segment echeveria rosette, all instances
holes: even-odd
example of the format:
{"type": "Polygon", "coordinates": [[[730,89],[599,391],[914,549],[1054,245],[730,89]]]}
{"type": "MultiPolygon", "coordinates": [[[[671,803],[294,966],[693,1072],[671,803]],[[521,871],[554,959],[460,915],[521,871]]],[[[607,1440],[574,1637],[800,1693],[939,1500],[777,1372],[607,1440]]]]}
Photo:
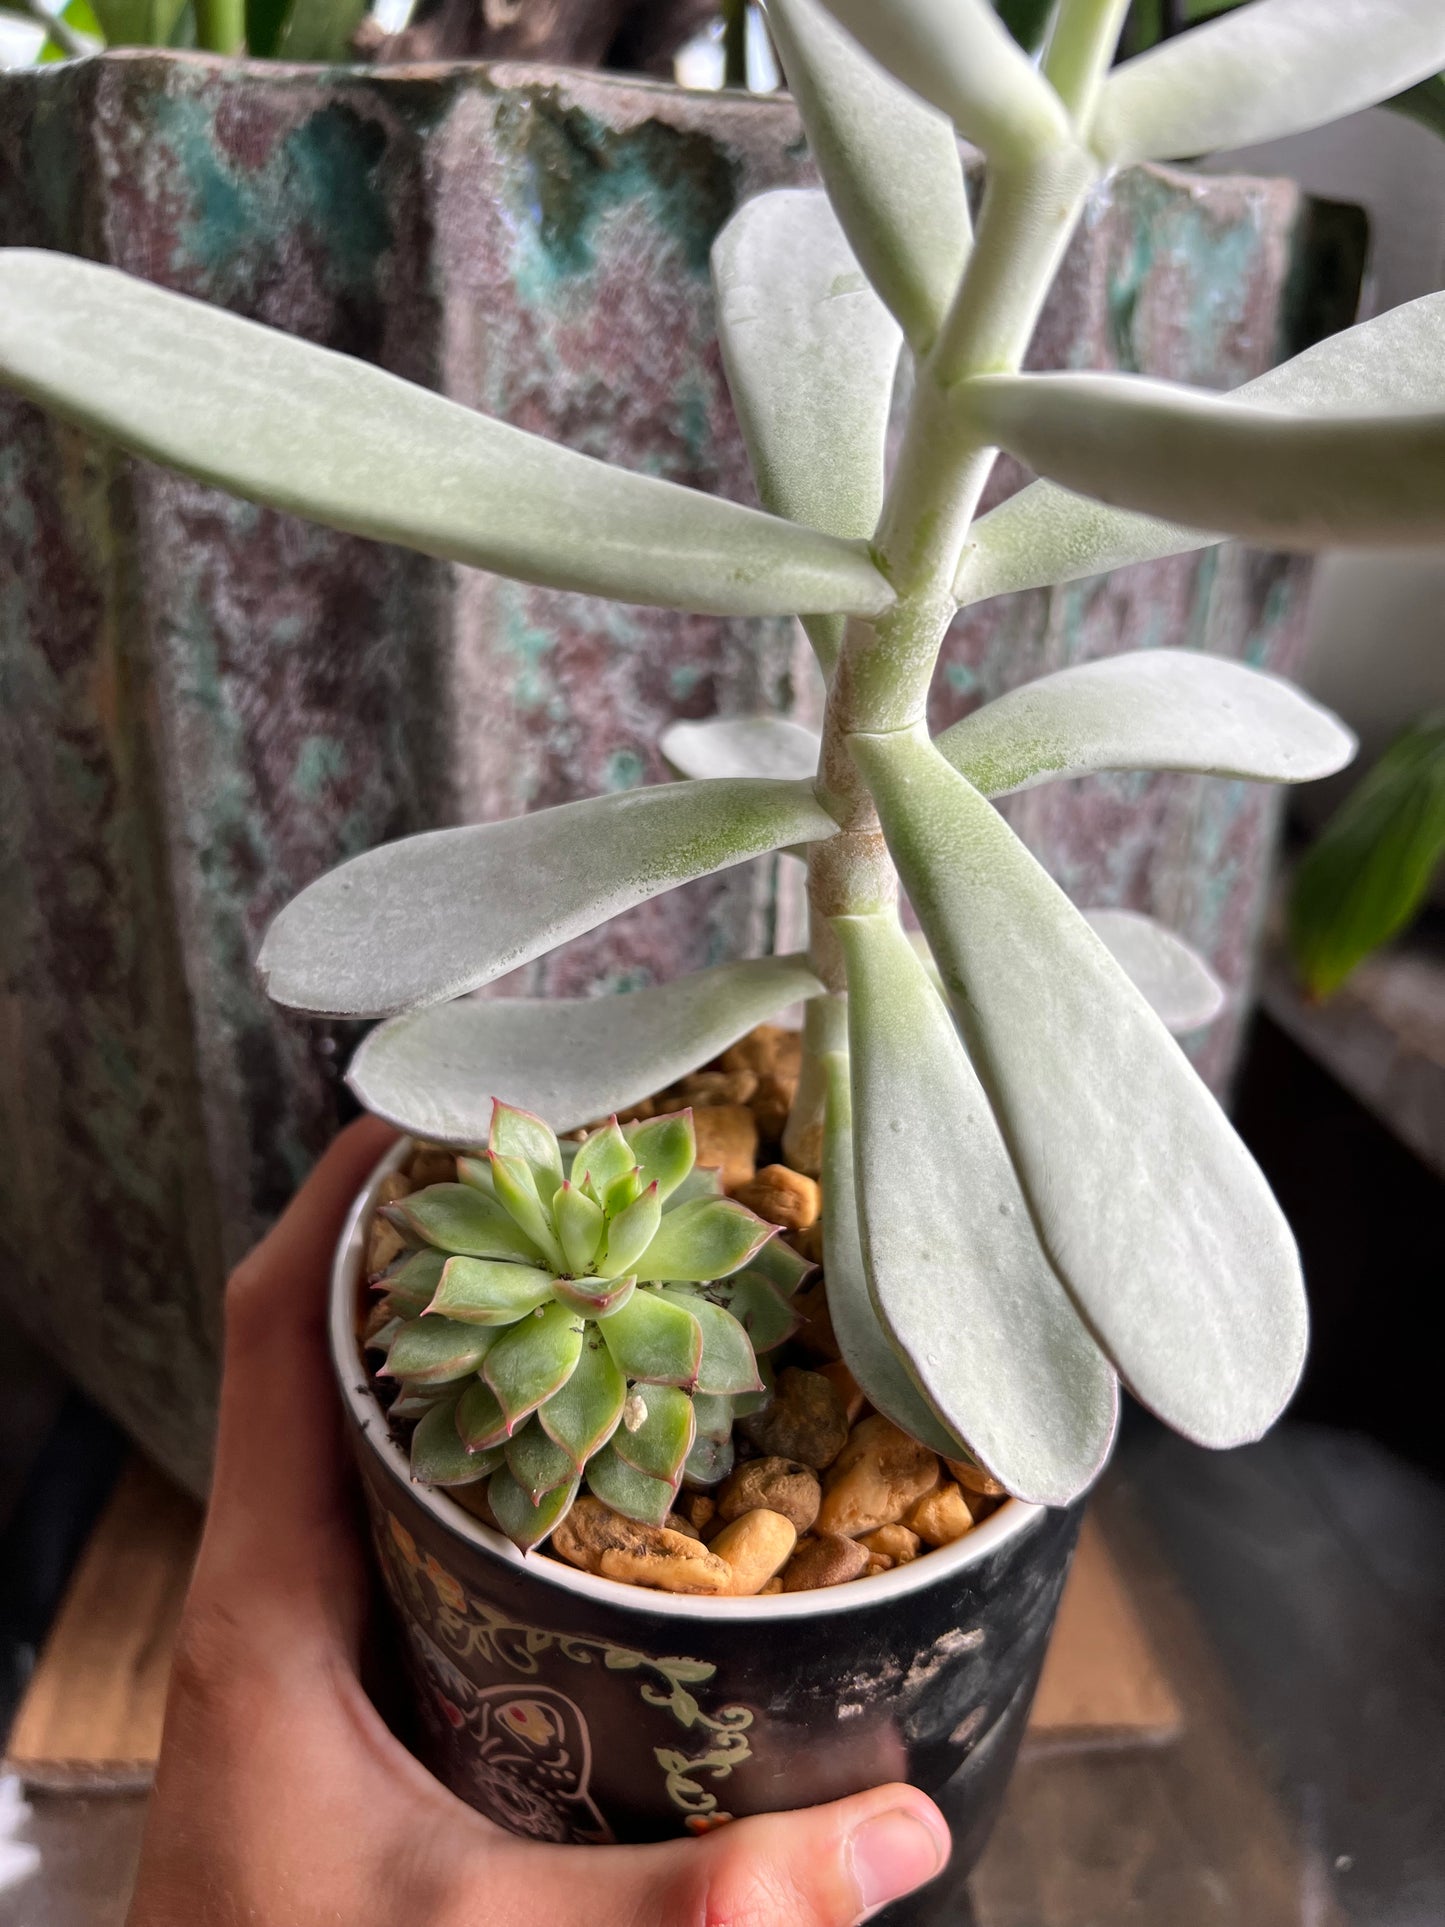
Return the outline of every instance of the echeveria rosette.
{"type": "Polygon", "coordinates": [[[410,1447],[413,1478],[436,1487],[488,1482],[486,1495],[499,1524],[523,1550],[541,1542],[564,1517],[582,1482],[614,1510],[651,1525],[666,1519],[682,1480],[711,1484],[730,1470],[732,1419],[768,1396],[757,1356],[788,1337],[796,1322],[787,1299],[810,1267],[774,1240],[775,1228],[721,1191],[718,1173],[698,1166],[690,1110],[619,1127],[615,1118],[580,1145],[563,1145],[541,1119],[497,1101],[486,1154],[458,1159],[458,1182],[431,1185],[382,1209],[410,1246],[379,1281],[391,1314],[372,1341],[386,1347],[385,1373],[402,1383],[393,1411],[417,1420],[410,1447]]]}

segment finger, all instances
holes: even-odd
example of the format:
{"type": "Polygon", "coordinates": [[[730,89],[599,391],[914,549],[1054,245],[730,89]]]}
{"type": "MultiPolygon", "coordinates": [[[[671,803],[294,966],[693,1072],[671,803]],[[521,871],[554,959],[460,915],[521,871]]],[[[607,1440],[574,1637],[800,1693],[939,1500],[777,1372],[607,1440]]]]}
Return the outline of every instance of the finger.
{"type": "Polygon", "coordinates": [[[325,1596],[343,1569],[349,1583],[353,1573],[344,1449],[326,1339],[328,1284],[339,1234],[354,1198],[395,1134],[369,1117],[350,1126],[334,1141],[272,1231],[239,1266],[227,1291],[225,1356],[214,1480],[197,1579],[243,1575],[252,1604],[259,1604],[267,1587],[292,1589],[309,1575],[311,1594],[325,1596]]]}
{"type": "Polygon", "coordinates": [[[738,1820],[702,1838],[651,1847],[605,1849],[562,1848],[496,1840],[478,1860],[476,1883],[447,1917],[458,1923],[486,1919],[489,1927],[529,1927],[539,1919],[554,1927],[722,1927],[851,1927],[937,1876],[952,1850],[948,1827],[934,1804],[918,1789],[894,1784],[818,1808],[738,1820]]]}

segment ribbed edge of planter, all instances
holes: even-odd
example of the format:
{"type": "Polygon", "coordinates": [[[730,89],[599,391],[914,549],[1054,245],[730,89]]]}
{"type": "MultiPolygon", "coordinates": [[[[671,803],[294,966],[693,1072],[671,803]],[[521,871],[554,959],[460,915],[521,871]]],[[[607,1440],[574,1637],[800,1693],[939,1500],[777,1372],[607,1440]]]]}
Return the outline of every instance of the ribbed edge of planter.
{"type": "Polygon", "coordinates": [[[668,1594],[591,1575],[544,1554],[522,1554],[508,1539],[482,1524],[441,1492],[412,1482],[407,1456],[391,1436],[385,1414],[372,1393],[366,1363],[356,1336],[356,1303],[364,1258],[366,1230],[381,1181],[402,1164],[411,1146],[404,1138],[378,1163],[348,1216],[333,1266],[329,1323],[332,1358],[340,1389],[378,1464],[450,1533],[472,1544],[500,1563],[563,1591],[625,1609],[668,1617],[760,1621],[820,1617],[905,1596],[944,1582],[1035,1528],[1046,1509],[1011,1499],[954,1545],[932,1551],[895,1570],[834,1587],[734,1600],[668,1594]]]}

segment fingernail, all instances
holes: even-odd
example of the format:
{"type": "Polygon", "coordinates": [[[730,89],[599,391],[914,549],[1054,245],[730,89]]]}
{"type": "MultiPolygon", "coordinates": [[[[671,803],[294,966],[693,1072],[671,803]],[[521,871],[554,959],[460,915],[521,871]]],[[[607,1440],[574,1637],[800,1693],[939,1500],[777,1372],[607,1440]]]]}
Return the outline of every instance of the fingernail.
{"type": "Polygon", "coordinates": [[[852,1865],[862,1910],[860,1920],[867,1920],[883,1907],[922,1886],[940,1871],[948,1856],[948,1841],[940,1819],[937,1832],[914,1809],[896,1808],[871,1816],[850,1838],[852,1865]]]}

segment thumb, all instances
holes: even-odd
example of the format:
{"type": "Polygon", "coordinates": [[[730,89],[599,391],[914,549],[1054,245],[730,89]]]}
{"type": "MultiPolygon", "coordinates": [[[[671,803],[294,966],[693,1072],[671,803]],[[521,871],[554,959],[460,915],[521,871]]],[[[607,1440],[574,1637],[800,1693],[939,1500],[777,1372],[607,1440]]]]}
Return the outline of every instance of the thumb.
{"type": "Polygon", "coordinates": [[[604,1849],[606,1877],[602,1878],[597,1849],[541,1847],[512,1840],[491,1842],[486,1849],[486,1888],[493,1927],[519,1927],[539,1919],[563,1927],[724,1927],[851,1927],[933,1879],[946,1865],[952,1845],[947,1825],[930,1799],[907,1785],[889,1785],[817,1808],[741,1819],[701,1838],[654,1846],[604,1849]]]}

